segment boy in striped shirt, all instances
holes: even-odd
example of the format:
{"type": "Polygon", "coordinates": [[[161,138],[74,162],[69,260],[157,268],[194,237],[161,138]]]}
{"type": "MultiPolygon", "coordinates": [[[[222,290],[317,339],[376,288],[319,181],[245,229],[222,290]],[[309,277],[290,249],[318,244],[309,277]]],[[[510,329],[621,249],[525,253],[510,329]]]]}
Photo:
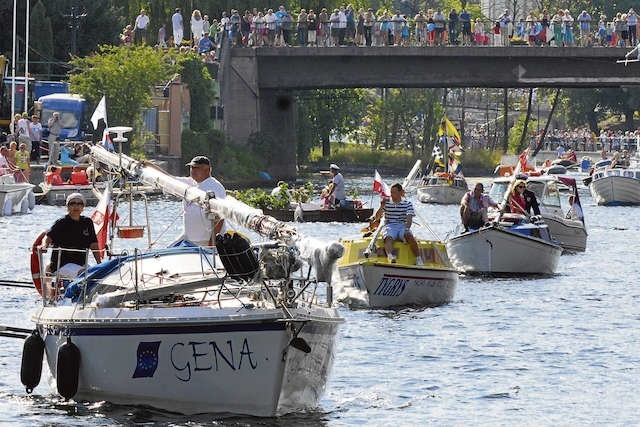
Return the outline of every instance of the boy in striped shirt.
{"type": "Polygon", "coordinates": [[[403,198],[404,192],[401,184],[395,183],[390,187],[391,200],[383,199],[382,206],[384,210],[385,220],[384,227],[382,231],[385,245],[385,249],[389,262],[396,263],[396,256],[392,254],[394,240],[399,240],[409,244],[412,251],[417,258],[416,265],[424,265],[420,255],[417,243],[410,229],[415,212],[411,202],[403,198]]]}

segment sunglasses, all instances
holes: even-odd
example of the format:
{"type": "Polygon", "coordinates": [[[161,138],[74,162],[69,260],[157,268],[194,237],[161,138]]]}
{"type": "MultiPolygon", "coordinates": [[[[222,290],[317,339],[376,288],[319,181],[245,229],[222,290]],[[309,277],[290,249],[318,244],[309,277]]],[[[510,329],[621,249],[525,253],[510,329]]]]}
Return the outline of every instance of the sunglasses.
{"type": "Polygon", "coordinates": [[[84,203],[82,202],[72,202],[74,201],[67,203],[67,206],[84,206],[84,203]]]}
{"type": "Polygon", "coordinates": [[[518,185],[517,188],[525,188],[525,186],[523,185],[518,185]]]}

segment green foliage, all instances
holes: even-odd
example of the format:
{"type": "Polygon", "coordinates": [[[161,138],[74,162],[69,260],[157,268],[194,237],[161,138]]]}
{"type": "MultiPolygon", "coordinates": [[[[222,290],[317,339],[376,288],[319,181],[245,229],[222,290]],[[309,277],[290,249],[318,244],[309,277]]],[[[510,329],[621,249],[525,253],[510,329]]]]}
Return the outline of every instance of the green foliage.
{"type": "Polygon", "coordinates": [[[536,121],[530,119],[526,134],[524,141],[525,146],[523,147],[520,146],[521,137],[524,130],[524,126],[526,114],[522,113],[524,114],[520,114],[513,126],[509,131],[508,144],[509,150],[507,151],[511,154],[518,154],[522,152],[528,145],[535,129],[536,129],[537,125],[536,121]]]}
{"type": "Polygon", "coordinates": [[[306,159],[308,154],[313,147],[319,144],[323,147],[324,157],[330,156],[330,137],[333,136],[340,140],[360,125],[363,117],[369,96],[369,92],[362,89],[340,89],[338,90],[319,90],[309,91],[297,99],[298,114],[297,119],[298,153],[301,159],[306,159]]]}
{"type": "Polygon", "coordinates": [[[70,76],[71,92],[82,94],[88,100],[90,105],[96,105],[104,94],[107,100],[107,114],[109,125],[137,125],[141,108],[149,106],[151,101],[150,95],[154,85],[166,82],[176,71],[164,52],[148,47],[137,46],[125,47],[101,46],[96,54],[82,58],[77,57],[72,60],[73,71],[70,76]]]}
{"type": "Polygon", "coordinates": [[[280,190],[273,195],[262,189],[256,188],[232,191],[233,197],[251,206],[261,209],[288,209],[292,200],[301,204],[307,202],[312,198],[314,189],[312,183],[307,183],[302,187],[295,189],[290,189],[287,183],[279,183],[280,190]]]}
{"type": "MultiPolygon", "coordinates": [[[[363,144],[344,144],[332,143],[332,150],[331,161],[337,163],[346,164],[384,165],[389,167],[410,168],[415,162],[415,158],[409,150],[403,149],[393,149],[389,150],[379,149],[363,144]]],[[[325,161],[320,147],[315,147],[309,155],[309,161],[314,162],[325,161]]]]}
{"type": "Polygon", "coordinates": [[[211,127],[210,110],[215,95],[214,82],[208,70],[202,61],[201,57],[194,52],[190,52],[185,54],[181,54],[178,59],[179,72],[182,77],[182,81],[189,85],[189,90],[191,106],[190,115],[190,127],[195,131],[206,131],[211,127]]]}
{"type": "MultiPolygon", "coordinates": [[[[45,7],[42,0],[39,0],[31,10],[30,23],[30,50],[31,52],[30,61],[47,61],[50,57],[53,51],[53,35],[51,19],[47,16],[45,7]]],[[[29,71],[33,74],[41,74],[48,71],[48,67],[44,64],[30,64],[29,71]]]]}
{"type": "Polygon", "coordinates": [[[462,154],[461,161],[463,168],[474,169],[492,169],[501,162],[502,152],[481,149],[479,150],[467,150],[462,154]]]}

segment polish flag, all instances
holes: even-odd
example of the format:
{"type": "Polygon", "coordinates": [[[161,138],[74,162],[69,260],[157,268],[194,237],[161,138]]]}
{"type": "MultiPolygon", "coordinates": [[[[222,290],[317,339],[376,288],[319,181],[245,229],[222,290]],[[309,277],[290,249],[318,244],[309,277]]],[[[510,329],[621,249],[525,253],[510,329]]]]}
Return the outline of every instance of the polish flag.
{"type": "Polygon", "coordinates": [[[111,190],[108,184],[101,197],[99,202],[91,216],[91,219],[94,224],[95,231],[98,241],[98,245],[101,257],[104,257],[108,234],[108,223],[110,219],[110,208],[111,190]]]}
{"type": "Polygon", "coordinates": [[[373,187],[373,191],[378,193],[383,197],[390,197],[390,189],[387,184],[384,183],[380,175],[376,169],[375,171],[374,182],[373,187]]]}

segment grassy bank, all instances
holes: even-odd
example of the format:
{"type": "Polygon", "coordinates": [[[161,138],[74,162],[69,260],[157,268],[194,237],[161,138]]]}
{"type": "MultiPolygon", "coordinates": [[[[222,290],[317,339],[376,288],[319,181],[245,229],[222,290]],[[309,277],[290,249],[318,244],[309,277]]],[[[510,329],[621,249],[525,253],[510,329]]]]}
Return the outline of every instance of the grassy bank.
{"type": "MultiPolygon", "coordinates": [[[[355,144],[333,143],[331,147],[331,156],[323,159],[321,147],[316,147],[310,152],[308,164],[302,165],[311,170],[319,168],[327,169],[330,163],[348,166],[351,170],[360,169],[371,171],[375,168],[382,172],[396,172],[400,173],[408,171],[413,165],[417,159],[421,159],[425,166],[432,161],[431,154],[421,156],[415,155],[408,150],[379,150],[363,144],[355,144]]],[[[464,173],[468,175],[484,175],[491,174],[500,161],[503,153],[499,151],[479,150],[467,150],[462,154],[461,161],[464,173]]]]}

